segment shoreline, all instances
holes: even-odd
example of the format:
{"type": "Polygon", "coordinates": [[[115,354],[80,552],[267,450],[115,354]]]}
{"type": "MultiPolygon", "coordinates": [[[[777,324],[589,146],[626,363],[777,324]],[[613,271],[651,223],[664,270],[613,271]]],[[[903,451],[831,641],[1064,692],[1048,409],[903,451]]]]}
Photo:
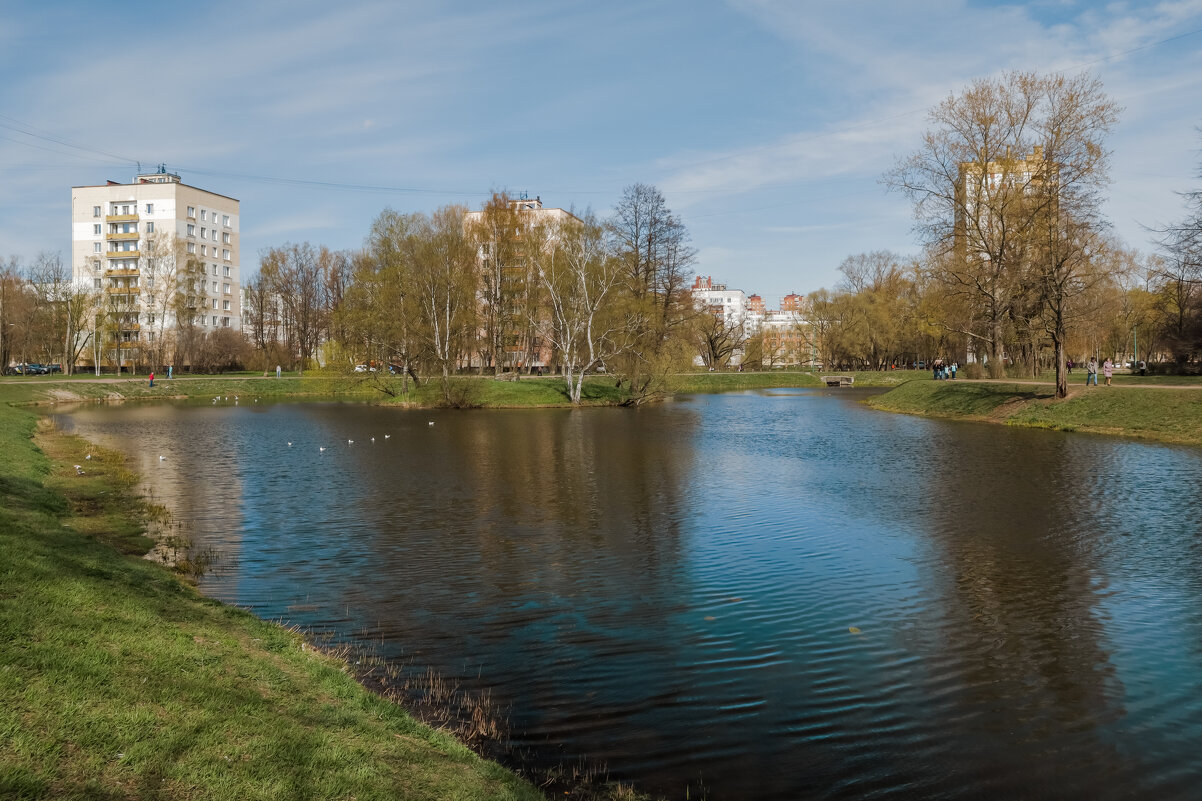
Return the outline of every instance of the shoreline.
{"type": "Polygon", "coordinates": [[[403,786],[412,798],[491,797],[521,801],[545,798],[548,788],[577,799],[645,799],[626,786],[610,784],[602,769],[574,773],[570,767],[531,776],[503,748],[498,712],[430,675],[426,681],[398,680],[399,670],[359,648],[323,646],[298,630],[202,595],[191,580],[204,565],[189,561],[186,543],[163,541],[171,535],[170,512],[136,493],[137,478],[122,455],[50,426],[42,412],[7,402],[0,390],[0,437],[15,455],[0,461],[0,539],[16,564],[10,571],[21,591],[0,593],[0,628],[10,635],[0,648],[6,673],[0,677],[1,723],[18,735],[17,745],[0,756],[0,789],[27,797],[87,797],[129,787],[132,777],[154,774],[152,784],[176,798],[239,798],[260,790],[264,770],[275,783],[295,781],[296,757],[276,740],[294,741],[298,728],[332,751],[368,751],[368,756],[325,767],[329,774],[296,791],[317,797],[388,794],[403,786]],[[182,730],[205,729],[212,737],[180,759],[169,730],[142,731],[128,742],[117,732],[130,708],[152,717],[174,719],[182,730]],[[29,610],[58,606],[50,593],[60,578],[102,600],[28,620],[29,610]],[[208,773],[218,752],[242,748],[235,771],[218,779],[208,773]],[[25,664],[21,638],[54,643],[55,656],[25,664]],[[110,678],[100,686],[90,682],[91,662],[117,647],[122,659],[106,665],[110,678]],[[64,717],[59,688],[67,686],[88,712],[64,717]],[[240,705],[261,695],[276,697],[281,685],[286,696],[248,716],[240,705]],[[59,560],[78,550],[90,567],[79,577],[59,560]],[[163,650],[185,664],[183,691],[175,670],[158,666],[163,650]],[[327,724],[303,723],[313,709],[331,710],[327,724]],[[196,684],[188,674],[191,664],[201,664],[212,677],[196,684]],[[106,731],[115,753],[88,739],[93,730],[106,731]],[[118,607],[137,624],[112,623],[112,607],[118,607]],[[70,639],[69,654],[84,665],[77,671],[56,642],[70,639]],[[236,708],[214,707],[214,700],[238,695],[236,708]],[[455,726],[456,705],[467,709],[466,725],[455,726]],[[113,692],[112,686],[128,684],[132,673],[142,685],[113,692]],[[28,494],[42,508],[27,516],[28,494]]]}
{"type": "Polygon", "coordinates": [[[1173,445],[1202,446],[1202,386],[1194,384],[1139,384],[1129,383],[1095,387],[1071,386],[1068,398],[1055,399],[1053,385],[1038,381],[984,380],[935,381],[927,379],[912,381],[863,402],[875,410],[919,416],[1110,436],[1173,445]]]}

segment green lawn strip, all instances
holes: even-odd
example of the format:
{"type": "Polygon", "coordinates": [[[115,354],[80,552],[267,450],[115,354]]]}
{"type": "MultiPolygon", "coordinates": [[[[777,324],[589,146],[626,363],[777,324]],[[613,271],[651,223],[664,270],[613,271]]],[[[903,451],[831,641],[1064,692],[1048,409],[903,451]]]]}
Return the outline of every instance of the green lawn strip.
{"type": "Polygon", "coordinates": [[[534,799],[542,796],[509,771],[483,760],[446,735],[416,723],[403,709],[361,688],[339,660],[312,649],[300,635],[205,598],[162,567],[119,552],[144,548],[138,515],[148,509],[129,494],[133,479],[117,458],[76,439],[40,434],[57,456],[53,461],[34,446],[35,415],[0,401],[0,798],[97,798],[290,799],[295,798],[534,799]],[[75,462],[81,452],[94,457],[75,462]]]}
{"type": "Polygon", "coordinates": [[[1202,444],[1202,391],[1184,389],[1124,388],[1104,387],[1075,390],[1067,399],[1051,403],[1033,404],[1016,411],[1006,422],[1010,424],[1121,435],[1182,444],[1202,444]]]}
{"type": "Polygon", "coordinates": [[[1109,434],[1183,444],[1202,444],[1202,390],[1122,387],[1073,387],[1068,399],[1056,400],[1051,385],[1015,384],[994,382],[914,381],[866,400],[867,405],[883,410],[928,416],[993,421],[1016,425],[1109,434]]]}

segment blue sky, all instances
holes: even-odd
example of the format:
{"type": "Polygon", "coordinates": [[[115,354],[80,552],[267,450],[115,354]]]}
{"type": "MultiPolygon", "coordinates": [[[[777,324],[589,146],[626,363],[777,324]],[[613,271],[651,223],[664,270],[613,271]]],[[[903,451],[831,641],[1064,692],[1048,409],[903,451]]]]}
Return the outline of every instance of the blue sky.
{"type": "Polygon", "coordinates": [[[1116,233],[1133,247],[1149,248],[1145,227],[1180,216],[1179,191],[1198,187],[1202,120],[1202,1],[1103,4],[1057,0],[1012,4],[950,0],[807,2],[788,0],[609,2],[237,2],[96,4],[0,1],[0,257],[31,259],[41,250],[70,254],[70,186],[122,180],[162,162],[190,183],[241,200],[243,275],[253,274],[262,248],[297,240],[355,249],[382,208],[426,212],[451,202],[478,208],[493,188],[541,196],[545,205],[609,212],[624,187],[637,181],[656,185],[687,225],[698,253],[696,271],[774,302],[782,295],[834,285],[841,259],[876,248],[917,253],[909,203],[880,185],[880,175],[918,145],[929,108],[973,79],[1012,70],[1094,72],[1125,110],[1110,143],[1114,152],[1108,212],[1116,233]]]}

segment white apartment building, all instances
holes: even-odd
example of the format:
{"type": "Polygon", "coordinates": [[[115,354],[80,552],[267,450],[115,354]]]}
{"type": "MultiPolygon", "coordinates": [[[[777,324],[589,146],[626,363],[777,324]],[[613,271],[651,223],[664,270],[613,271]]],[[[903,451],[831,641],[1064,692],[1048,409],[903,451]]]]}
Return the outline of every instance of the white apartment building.
{"type": "Polygon", "coordinates": [[[75,281],[102,294],[102,304],[116,322],[121,349],[134,356],[139,349],[171,333],[178,324],[166,296],[177,293],[186,298],[186,306],[200,332],[229,328],[241,330],[240,235],[239,200],[184,184],[179,176],[161,166],[157,172],[137,175],[128,185],[112,181],[100,186],[72,187],[72,268],[75,281]]]}
{"type": "Polygon", "coordinates": [[[696,276],[692,292],[695,304],[699,307],[721,315],[724,320],[731,323],[739,323],[746,322],[748,318],[748,297],[742,290],[730,289],[724,284],[715,284],[710,276],[696,276]]]}

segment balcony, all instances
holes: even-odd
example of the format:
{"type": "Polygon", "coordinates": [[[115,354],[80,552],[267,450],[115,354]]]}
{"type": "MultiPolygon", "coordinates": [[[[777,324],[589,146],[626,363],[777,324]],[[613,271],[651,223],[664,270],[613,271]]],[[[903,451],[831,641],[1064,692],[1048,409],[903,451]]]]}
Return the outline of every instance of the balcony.
{"type": "Polygon", "coordinates": [[[117,278],[122,277],[136,277],[140,275],[139,271],[136,267],[132,269],[107,269],[105,272],[105,277],[117,278]]]}
{"type": "Polygon", "coordinates": [[[113,287],[111,286],[106,288],[106,293],[110,295],[135,295],[139,294],[140,288],[135,286],[133,287],[113,287]]]}
{"type": "Polygon", "coordinates": [[[141,255],[139,250],[120,250],[118,251],[109,251],[104,255],[109,259],[138,259],[141,255]]]}
{"type": "Polygon", "coordinates": [[[139,218],[138,214],[119,215],[107,215],[105,218],[106,223],[133,222],[137,222],[139,218]]]}
{"type": "Polygon", "coordinates": [[[140,236],[138,232],[110,232],[106,235],[106,239],[111,241],[132,240],[137,240],[140,236]]]}
{"type": "Polygon", "coordinates": [[[118,329],[121,331],[140,331],[141,327],[139,323],[125,323],[123,322],[118,324],[118,329]]]}

